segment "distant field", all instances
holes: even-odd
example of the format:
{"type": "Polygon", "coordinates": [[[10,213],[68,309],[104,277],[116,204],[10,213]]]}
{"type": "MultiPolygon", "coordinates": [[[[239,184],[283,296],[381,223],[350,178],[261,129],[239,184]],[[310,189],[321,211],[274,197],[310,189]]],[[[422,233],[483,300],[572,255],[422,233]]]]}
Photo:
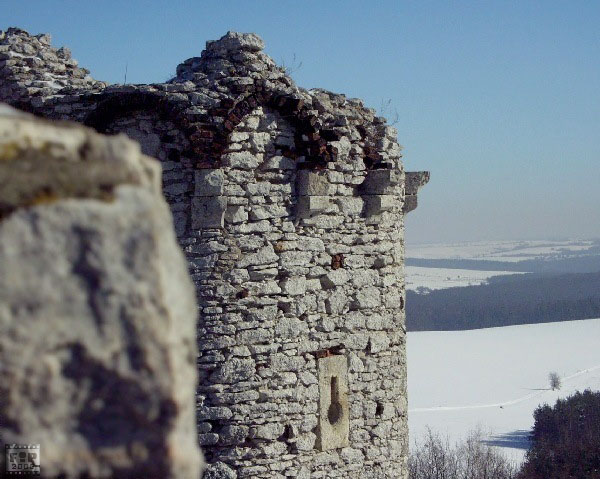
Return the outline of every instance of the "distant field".
{"type": "Polygon", "coordinates": [[[406,265],[431,268],[459,269],[485,271],[549,273],[580,273],[600,271],[600,240],[570,240],[568,241],[516,241],[413,245],[408,245],[406,252],[406,265]]]}
{"type": "Polygon", "coordinates": [[[595,240],[566,240],[562,241],[542,240],[533,240],[531,241],[496,241],[432,244],[407,245],[407,258],[414,259],[433,259],[476,260],[511,262],[540,259],[553,260],[600,254],[599,242],[595,240]]]}
{"type": "Polygon", "coordinates": [[[591,389],[600,390],[600,349],[597,342],[600,337],[600,319],[463,331],[415,332],[408,333],[407,347],[408,361],[409,422],[411,445],[425,434],[427,426],[454,441],[464,438],[468,431],[479,426],[487,435],[488,443],[499,448],[511,458],[521,461],[528,445],[527,434],[533,424],[533,410],[541,403],[553,404],[558,397],[565,397],[578,390],[591,389]],[[562,378],[564,387],[559,391],[550,391],[547,374],[555,370],[562,378]]]}
{"type": "Polygon", "coordinates": [[[412,266],[405,266],[406,278],[406,288],[409,290],[422,293],[426,293],[431,291],[453,287],[461,287],[487,284],[489,279],[496,276],[507,275],[511,275],[516,273],[509,271],[486,271],[446,268],[432,268],[412,266]]]}

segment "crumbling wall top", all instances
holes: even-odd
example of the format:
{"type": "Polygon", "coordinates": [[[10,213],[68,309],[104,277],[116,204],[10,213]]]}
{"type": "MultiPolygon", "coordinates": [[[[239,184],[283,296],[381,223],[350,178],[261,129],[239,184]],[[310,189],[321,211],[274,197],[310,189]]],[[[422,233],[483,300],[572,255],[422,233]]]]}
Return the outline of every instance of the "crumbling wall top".
{"type": "Polygon", "coordinates": [[[40,96],[51,96],[59,93],[65,95],[79,90],[97,91],[106,87],[107,83],[94,80],[87,69],[79,67],[77,61],[72,58],[70,50],[64,47],[56,49],[51,46],[51,37],[47,34],[32,35],[21,29],[12,27],[0,32],[0,99],[6,100],[11,99],[13,104],[22,101],[28,101],[31,97],[40,96]]]}

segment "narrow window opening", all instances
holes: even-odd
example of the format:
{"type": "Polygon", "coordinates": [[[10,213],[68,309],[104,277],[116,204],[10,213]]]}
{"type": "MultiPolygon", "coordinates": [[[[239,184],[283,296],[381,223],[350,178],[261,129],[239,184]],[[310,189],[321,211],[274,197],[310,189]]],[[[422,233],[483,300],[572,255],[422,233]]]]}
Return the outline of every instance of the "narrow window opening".
{"type": "Polygon", "coordinates": [[[331,425],[335,425],[341,420],[343,413],[342,405],[340,404],[339,399],[340,394],[339,389],[339,382],[337,376],[332,376],[330,383],[330,405],[328,411],[328,419],[331,425]]]}

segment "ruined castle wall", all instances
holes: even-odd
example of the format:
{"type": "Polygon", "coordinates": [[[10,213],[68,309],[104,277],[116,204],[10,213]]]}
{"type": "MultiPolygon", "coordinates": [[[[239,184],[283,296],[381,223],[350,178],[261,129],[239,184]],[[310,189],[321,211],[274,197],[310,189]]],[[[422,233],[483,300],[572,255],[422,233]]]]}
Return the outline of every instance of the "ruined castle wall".
{"type": "MultiPolygon", "coordinates": [[[[216,42],[209,42],[201,57],[189,59],[177,68],[177,77],[167,84],[111,86],[73,81],[73,87],[32,92],[24,82],[23,60],[8,62],[0,72],[0,97],[42,116],[80,121],[108,134],[121,132],[140,142],[144,153],[157,157],[163,166],[163,190],[173,213],[178,240],[187,257],[199,305],[197,414],[199,439],[209,464],[207,478],[405,478],[408,447],[403,260],[403,214],[416,205],[416,193],[427,177],[405,174],[395,131],[359,101],[321,90],[300,90],[262,51],[262,41],[254,35],[229,34],[216,42]]],[[[6,45],[34,44],[34,57],[43,57],[44,48],[36,46],[38,41],[19,31],[0,39],[0,63],[6,45]]]]}
{"type": "Polygon", "coordinates": [[[184,134],[172,121],[162,120],[149,112],[141,111],[134,111],[125,116],[116,118],[105,127],[106,134],[124,133],[130,138],[140,143],[143,153],[159,160],[162,168],[163,193],[170,206],[174,219],[177,236],[182,240],[190,235],[191,199],[194,187],[194,168],[191,159],[182,157],[182,153],[188,148],[189,144],[184,134]]]}
{"type": "Polygon", "coordinates": [[[199,423],[200,439],[210,463],[223,463],[237,471],[238,477],[259,478],[286,477],[403,477],[407,450],[404,341],[402,209],[402,175],[397,144],[390,142],[392,169],[371,171],[371,183],[364,181],[369,174],[361,158],[360,141],[341,137],[337,158],[320,171],[298,170],[296,162],[286,156],[296,136],[293,127],[276,112],[261,107],[244,118],[230,136],[222,167],[209,173],[222,179],[216,194],[225,199],[224,230],[205,231],[204,246],[209,252],[198,265],[199,288],[212,292],[201,297],[200,354],[199,423]],[[330,383],[320,384],[320,362],[342,357],[347,390],[342,412],[348,430],[340,441],[327,432],[323,411],[329,411],[331,396],[322,406],[319,399],[329,394],[330,383]],[[374,177],[397,175],[397,181],[372,182],[374,177]]]}
{"type": "Polygon", "coordinates": [[[32,102],[39,105],[44,97],[48,97],[56,94],[60,91],[65,94],[79,90],[95,91],[106,87],[106,83],[95,80],[89,76],[89,71],[78,66],[77,61],[72,58],[70,50],[66,48],[55,49],[50,47],[51,39],[50,35],[44,34],[33,36],[24,31],[17,28],[9,28],[6,32],[0,31],[0,97],[13,103],[26,104],[32,102]]]}

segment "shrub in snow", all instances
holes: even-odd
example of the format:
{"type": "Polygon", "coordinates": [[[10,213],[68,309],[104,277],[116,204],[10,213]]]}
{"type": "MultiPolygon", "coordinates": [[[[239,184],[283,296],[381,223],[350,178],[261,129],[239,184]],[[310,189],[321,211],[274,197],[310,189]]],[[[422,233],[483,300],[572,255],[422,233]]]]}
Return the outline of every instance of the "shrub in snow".
{"type": "Polygon", "coordinates": [[[492,448],[482,443],[483,436],[480,431],[472,431],[465,440],[453,446],[449,444],[448,439],[442,439],[439,435],[429,430],[424,442],[417,444],[410,454],[408,463],[409,471],[409,479],[515,479],[517,468],[503,456],[492,448]]]}

